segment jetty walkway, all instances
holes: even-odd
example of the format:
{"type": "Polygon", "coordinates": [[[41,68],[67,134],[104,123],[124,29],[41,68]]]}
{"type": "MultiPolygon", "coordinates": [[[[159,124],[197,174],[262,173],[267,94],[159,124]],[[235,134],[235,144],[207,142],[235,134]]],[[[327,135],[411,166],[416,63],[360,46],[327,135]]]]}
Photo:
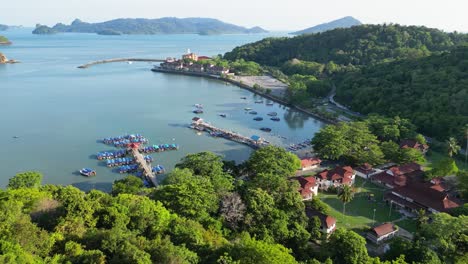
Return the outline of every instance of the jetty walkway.
{"type": "Polygon", "coordinates": [[[159,185],[158,184],[155,173],[152,170],[152,168],[150,164],[148,164],[143,155],[140,153],[138,148],[132,148],[131,151],[132,156],[134,157],[136,162],[143,171],[143,174],[155,187],[159,185]]]}
{"type": "Polygon", "coordinates": [[[102,64],[118,62],[163,62],[166,60],[164,59],[160,59],[142,58],[112,58],[114,59],[109,59],[96,61],[85,64],[78,66],[78,68],[83,69],[85,69],[95,65],[102,64]]]}
{"type": "Polygon", "coordinates": [[[232,141],[244,144],[255,149],[269,145],[269,142],[257,136],[253,136],[250,138],[231,131],[219,128],[205,122],[201,119],[196,117],[196,118],[192,119],[192,124],[190,128],[200,131],[204,131],[210,133],[211,136],[225,138],[232,141]]]}

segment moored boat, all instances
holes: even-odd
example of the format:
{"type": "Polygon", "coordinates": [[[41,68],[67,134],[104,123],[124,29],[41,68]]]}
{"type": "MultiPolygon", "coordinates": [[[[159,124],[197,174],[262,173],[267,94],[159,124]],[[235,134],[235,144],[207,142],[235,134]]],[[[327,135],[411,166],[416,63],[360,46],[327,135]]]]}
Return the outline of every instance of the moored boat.
{"type": "Polygon", "coordinates": [[[254,102],[258,104],[263,103],[263,100],[257,100],[254,102]]]}
{"type": "Polygon", "coordinates": [[[249,111],[253,109],[249,107],[247,107],[243,109],[246,111],[249,111]]]}
{"type": "Polygon", "coordinates": [[[203,105],[201,104],[195,104],[194,106],[199,109],[202,109],[203,107],[203,105]]]}
{"type": "Polygon", "coordinates": [[[222,113],[218,115],[222,117],[225,118],[227,115],[223,113],[222,113]]]}
{"type": "Polygon", "coordinates": [[[240,99],[246,100],[248,98],[246,97],[241,97],[240,99]]]}
{"type": "Polygon", "coordinates": [[[280,121],[280,118],[278,117],[272,117],[271,120],[274,121],[280,121]]]}
{"type": "Polygon", "coordinates": [[[249,114],[256,115],[257,115],[257,112],[255,111],[250,111],[249,114]]]}
{"type": "Polygon", "coordinates": [[[262,121],[264,119],[261,117],[256,117],[252,120],[258,121],[262,121]]]}
{"type": "Polygon", "coordinates": [[[84,168],[80,170],[79,171],[81,175],[89,177],[94,176],[96,175],[96,171],[89,168],[84,168]]]}
{"type": "Polygon", "coordinates": [[[193,113],[198,114],[202,114],[203,112],[203,110],[199,109],[195,109],[193,112],[193,113]]]}
{"type": "Polygon", "coordinates": [[[275,104],[273,102],[269,102],[265,105],[269,106],[273,106],[275,104]]]}
{"type": "Polygon", "coordinates": [[[263,127],[259,129],[266,132],[271,132],[272,129],[267,127],[263,127]]]}
{"type": "Polygon", "coordinates": [[[269,111],[268,116],[277,116],[277,113],[275,112],[270,112],[269,111]]]}

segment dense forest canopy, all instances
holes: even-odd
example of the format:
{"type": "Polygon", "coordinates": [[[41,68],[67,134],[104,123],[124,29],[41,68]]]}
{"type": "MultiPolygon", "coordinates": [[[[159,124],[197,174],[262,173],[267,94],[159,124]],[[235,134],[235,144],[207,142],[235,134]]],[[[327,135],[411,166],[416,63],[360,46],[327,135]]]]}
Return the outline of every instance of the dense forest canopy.
{"type": "Polygon", "coordinates": [[[463,138],[464,132],[464,125],[468,123],[468,46],[461,46],[451,51],[416,59],[409,59],[386,64],[377,65],[373,67],[366,67],[358,71],[345,74],[337,80],[337,96],[339,101],[362,113],[377,113],[392,116],[398,116],[410,119],[424,134],[437,136],[440,140],[452,136],[463,138]]]}
{"type": "Polygon", "coordinates": [[[291,38],[269,38],[253,43],[238,47],[224,55],[226,59],[233,60],[242,58],[248,61],[254,61],[263,65],[276,66],[281,66],[286,62],[295,58],[301,60],[316,62],[325,64],[331,61],[340,65],[353,65],[357,66],[374,64],[403,58],[424,56],[434,52],[445,51],[456,45],[468,40],[468,34],[448,33],[435,29],[413,26],[392,25],[363,25],[350,28],[339,28],[321,33],[299,36],[291,38]]]}

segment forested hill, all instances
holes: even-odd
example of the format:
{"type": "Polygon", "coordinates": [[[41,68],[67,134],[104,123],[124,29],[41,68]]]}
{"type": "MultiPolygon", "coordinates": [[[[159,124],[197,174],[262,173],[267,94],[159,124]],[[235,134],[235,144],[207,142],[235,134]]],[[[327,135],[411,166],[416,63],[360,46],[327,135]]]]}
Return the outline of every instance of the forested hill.
{"type": "Polygon", "coordinates": [[[249,33],[265,33],[266,31],[258,27],[251,28],[251,29],[223,22],[217,19],[205,18],[184,18],[184,19],[169,17],[157,19],[117,19],[99,23],[87,23],[77,19],[73,21],[69,26],[58,22],[53,28],[42,26],[33,31],[34,34],[48,34],[62,32],[99,33],[102,32],[113,32],[113,34],[180,34],[191,33],[207,35],[208,34],[226,34],[249,33]]]}
{"type": "Polygon", "coordinates": [[[410,119],[425,134],[435,136],[442,139],[451,136],[457,136],[463,139],[463,128],[468,122],[468,46],[461,46],[449,52],[416,59],[410,59],[364,68],[356,72],[346,74],[337,81],[337,96],[339,101],[362,113],[378,113],[390,116],[398,115],[410,119]]]}
{"type": "Polygon", "coordinates": [[[320,24],[306,29],[295,32],[289,33],[293,35],[309,34],[322,32],[330,30],[337,28],[348,28],[354,26],[361,25],[362,23],[358,20],[350,16],[349,16],[334,20],[327,23],[320,24]]]}
{"type": "Polygon", "coordinates": [[[468,34],[446,33],[439,30],[424,27],[393,25],[364,25],[347,28],[339,28],[321,33],[299,36],[291,38],[269,38],[253,43],[238,47],[224,55],[226,59],[234,60],[242,58],[246,60],[254,61],[261,64],[273,66],[280,66],[287,61],[295,58],[301,60],[325,63],[332,61],[337,64],[346,65],[351,64],[357,66],[374,64],[409,57],[419,57],[428,55],[434,52],[447,50],[457,44],[468,40],[468,34]]]}

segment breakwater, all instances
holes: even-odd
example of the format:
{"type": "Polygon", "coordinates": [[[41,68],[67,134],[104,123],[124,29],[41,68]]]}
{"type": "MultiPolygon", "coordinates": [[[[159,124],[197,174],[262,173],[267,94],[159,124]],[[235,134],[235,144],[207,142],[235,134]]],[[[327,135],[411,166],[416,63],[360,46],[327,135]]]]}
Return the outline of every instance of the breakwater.
{"type": "Polygon", "coordinates": [[[139,58],[112,58],[114,59],[99,60],[99,61],[90,62],[79,66],[76,68],[85,69],[95,65],[102,64],[120,62],[162,62],[166,61],[163,59],[159,59],[139,58]]]}

